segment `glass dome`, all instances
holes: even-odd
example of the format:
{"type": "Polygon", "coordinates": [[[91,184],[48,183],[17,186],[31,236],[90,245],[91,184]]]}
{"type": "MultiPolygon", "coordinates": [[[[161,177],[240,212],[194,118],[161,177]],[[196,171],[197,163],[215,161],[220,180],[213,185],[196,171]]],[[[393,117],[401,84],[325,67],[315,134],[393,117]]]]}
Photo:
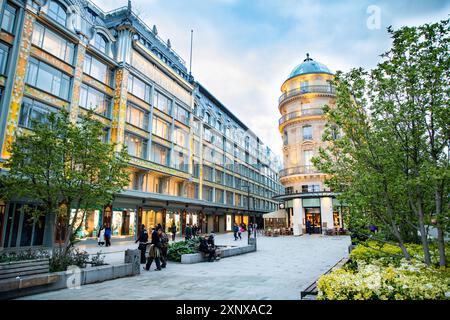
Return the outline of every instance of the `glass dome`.
{"type": "Polygon", "coordinates": [[[333,74],[328,67],[321,63],[317,61],[315,61],[309,57],[309,54],[307,54],[307,58],[290,73],[289,78],[289,79],[295,77],[299,75],[315,73],[324,73],[333,75],[333,74]]]}

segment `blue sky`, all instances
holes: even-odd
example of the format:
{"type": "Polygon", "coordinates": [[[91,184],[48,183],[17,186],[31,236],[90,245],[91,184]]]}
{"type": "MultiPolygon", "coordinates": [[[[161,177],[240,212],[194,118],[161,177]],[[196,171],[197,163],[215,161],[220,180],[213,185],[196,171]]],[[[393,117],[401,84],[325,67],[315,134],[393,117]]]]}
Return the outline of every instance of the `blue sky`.
{"type": "MultiPolygon", "coordinates": [[[[333,71],[340,70],[347,71],[353,67],[372,68],[379,60],[379,55],[390,48],[390,40],[386,31],[387,26],[419,25],[448,18],[450,13],[450,0],[356,1],[255,0],[132,0],[132,7],[150,27],[156,24],[160,36],[171,41],[172,47],[185,61],[189,62],[190,29],[194,30],[193,62],[192,71],[195,79],[201,83],[234,113],[276,153],[280,155],[282,142],[277,126],[280,116],[277,105],[281,85],[295,66],[302,62],[308,52],[312,58],[325,64],[333,71]],[[367,23],[373,16],[374,10],[379,10],[379,28],[368,28],[367,23]]],[[[92,0],[105,12],[127,4],[127,0],[92,0]]]]}

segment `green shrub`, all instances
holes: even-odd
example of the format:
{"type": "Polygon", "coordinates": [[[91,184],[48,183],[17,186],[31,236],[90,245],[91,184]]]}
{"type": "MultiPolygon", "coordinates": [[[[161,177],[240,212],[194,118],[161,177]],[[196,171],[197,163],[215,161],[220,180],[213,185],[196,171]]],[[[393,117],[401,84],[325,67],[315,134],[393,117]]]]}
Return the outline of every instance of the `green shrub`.
{"type": "Polygon", "coordinates": [[[104,263],[105,255],[101,255],[100,251],[99,253],[98,251],[96,254],[92,256],[91,261],[89,263],[93,266],[99,266],[106,265],[105,261],[104,263]]]}
{"type": "Polygon", "coordinates": [[[15,251],[3,253],[0,254],[0,263],[8,262],[21,261],[28,260],[43,259],[50,258],[50,256],[49,252],[43,249],[29,249],[25,250],[15,251]]]}
{"type": "Polygon", "coordinates": [[[186,254],[198,253],[198,247],[199,249],[200,239],[198,238],[197,238],[189,240],[176,242],[171,244],[169,244],[168,253],[168,259],[172,261],[181,262],[181,255],[186,254]]]}
{"type": "Polygon", "coordinates": [[[75,265],[81,268],[85,268],[89,260],[89,256],[86,251],[80,251],[79,249],[75,249],[68,252],[64,254],[64,250],[54,250],[52,255],[50,259],[50,272],[55,272],[68,270],[66,268],[72,265],[75,265]]]}

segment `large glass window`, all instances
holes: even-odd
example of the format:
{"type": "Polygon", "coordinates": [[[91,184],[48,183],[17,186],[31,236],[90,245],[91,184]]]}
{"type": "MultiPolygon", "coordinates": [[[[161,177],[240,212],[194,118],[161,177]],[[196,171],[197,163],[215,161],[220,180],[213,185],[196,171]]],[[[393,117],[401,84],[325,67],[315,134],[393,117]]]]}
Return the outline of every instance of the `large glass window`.
{"type": "Polygon", "coordinates": [[[147,141],[143,138],[129,133],[125,133],[125,145],[127,146],[127,150],[130,155],[141,158],[145,158],[147,149],[147,141]]]}
{"type": "Polygon", "coordinates": [[[209,181],[214,182],[213,170],[214,169],[208,166],[204,165],[203,165],[203,176],[204,180],[208,180],[209,181]]]}
{"type": "Polygon", "coordinates": [[[1,43],[0,44],[0,74],[5,74],[6,72],[6,68],[8,57],[9,47],[1,43]]]}
{"type": "Polygon", "coordinates": [[[47,120],[47,115],[51,112],[55,112],[57,109],[52,107],[31,99],[26,97],[24,97],[22,101],[20,112],[19,121],[19,125],[27,128],[32,129],[34,123],[45,123],[47,120]]]}
{"type": "Polygon", "coordinates": [[[151,150],[151,161],[152,161],[159,164],[167,166],[169,161],[169,150],[168,148],[153,142],[152,145],[151,150]]]}
{"type": "Polygon", "coordinates": [[[104,53],[107,53],[107,42],[106,38],[102,35],[98,33],[97,32],[94,38],[94,46],[99,50],[104,53]]]}
{"type": "Polygon", "coordinates": [[[176,144],[185,148],[189,148],[189,136],[188,132],[187,132],[182,129],[178,127],[175,127],[174,132],[174,141],[176,144]]]}
{"type": "Polygon", "coordinates": [[[311,160],[313,156],[313,151],[311,150],[305,150],[304,153],[304,165],[308,167],[312,166],[312,164],[311,160]]]}
{"type": "Polygon", "coordinates": [[[92,110],[97,113],[101,115],[109,118],[111,115],[110,108],[111,110],[111,98],[103,93],[85,84],[82,84],[80,90],[80,98],[79,105],[84,108],[92,110]]]}
{"type": "Polygon", "coordinates": [[[10,5],[11,4],[6,4],[4,12],[2,19],[1,28],[2,29],[10,33],[13,33],[14,29],[15,22],[16,16],[16,8],[10,5]]]}
{"type": "Polygon", "coordinates": [[[189,112],[185,109],[177,104],[175,110],[175,115],[174,115],[177,120],[187,125],[189,125],[189,112]]]}
{"type": "Polygon", "coordinates": [[[74,44],[68,41],[59,35],[49,29],[38,23],[35,23],[32,38],[32,43],[46,51],[71,64],[73,63],[74,49],[74,44]]]}
{"type": "Polygon", "coordinates": [[[189,159],[188,155],[187,155],[182,152],[174,152],[174,155],[173,164],[175,168],[187,172],[189,168],[189,159]]]}
{"type": "Polygon", "coordinates": [[[154,93],[154,106],[160,110],[163,111],[168,114],[171,114],[171,102],[167,97],[155,90],[154,93]]]}
{"type": "Polygon", "coordinates": [[[148,104],[150,101],[150,86],[148,85],[144,82],[136,77],[132,75],[131,74],[128,80],[128,91],[137,97],[147,102],[148,104]]]}
{"type": "Polygon", "coordinates": [[[49,6],[48,8],[47,15],[54,20],[60,24],[64,26],[66,25],[67,14],[65,9],[61,4],[56,1],[51,1],[49,6]]]}
{"type": "Polygon", "coordinates": [[[64,99],[68,99],[70,84],[70,77],[55,68],[54,68],[47,64],[30,57],[29,59],[26,78],[26,83],[64,99]]]}
{"type": "Polygon", "coordinates": [[[170,140],[170,124],[154,115],[153,117],[152,124],[152,133],[167,140],[170,140]]]}
{"type": "Polygon", "coordinates": [[[83,71],[87,74],[100,81],[105,84],[110,85],[111,83],[111,76],[112,72],[108,66],[104,63],[100,61],[88,54],[86,54],[84,62],[83,71]]]}
{"type": "Polygon", "coordinates": [[[204,201],[207,201],[212,202],[213,200],[213,188],[212,188],[208,186],[203,186],[202,189],[202,197],[204,201]]]}
{"type": "Polygon", "coordinates": [[[303,137],[303,140],[312,140],[312,126],[308,125],[304,126],[302,128],[303,137]]]}
{"type": "Polygon", "coordinates": [[[224,191],[220,189],[216,189],[215,192],[215,202],[218,203],[224,203],[224,191]]]}
{"type": "Polygon", "coordinates": [[[149,113],[146,111],[132,104],[128,103],[127,108],[126,121],[131,124],[145,130],[148,130],[149,118],[149,113]]]}

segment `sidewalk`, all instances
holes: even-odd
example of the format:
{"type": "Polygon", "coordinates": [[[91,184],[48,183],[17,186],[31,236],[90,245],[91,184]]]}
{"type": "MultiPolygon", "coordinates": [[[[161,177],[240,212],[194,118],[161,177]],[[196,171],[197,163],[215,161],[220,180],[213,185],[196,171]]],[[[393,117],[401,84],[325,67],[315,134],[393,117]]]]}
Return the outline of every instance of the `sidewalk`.
{"type": "MultiPolygon", "coordinates": [[[[111,246],[107,247],[103,246],[99,247],[95,239],[91,239],[83,240],[76,244],[75,247],[86,252],[90,255],[96,255],[98,252],[105,256],[104,263],[111,264],[116,264],[123,263],[124,259],[124,252],[128,249],[132,249],[134,250],[138,248],[138,244],[133,240],[129,238],[113,238],[111,241],[111,246]]],[[[235,241],[234,238],[233,233],[216,234],[215,244],[219,246],[243,246],[247,245],[247,231],[241,234],[242,240],[235,241]]],[[[178,237],[174,240],[176,242],[184,240],[184,238],[178,237]]],[[[173,243],[171,239],[169,243],[173,243]]]]}

